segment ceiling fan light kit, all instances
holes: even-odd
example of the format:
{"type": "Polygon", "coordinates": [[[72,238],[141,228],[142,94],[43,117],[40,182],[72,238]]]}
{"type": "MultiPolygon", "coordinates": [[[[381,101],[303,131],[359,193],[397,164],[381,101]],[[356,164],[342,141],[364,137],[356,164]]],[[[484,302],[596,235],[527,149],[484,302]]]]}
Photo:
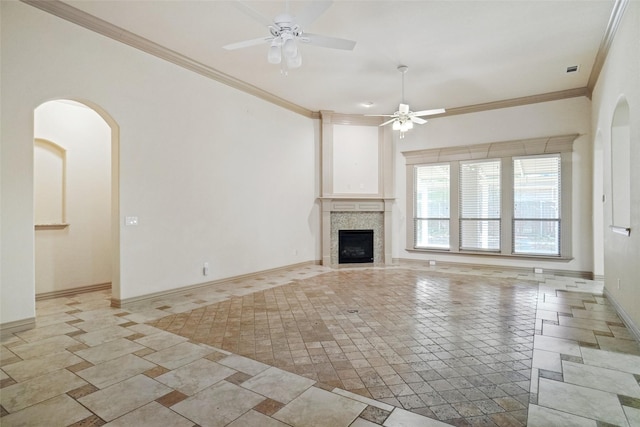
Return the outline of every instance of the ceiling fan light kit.
{"type": "Polygon", "coordinates": [[[409,109],[409,105],[405,103],[404,90],[404,76],[408,69],[407,65],[401,65],[396,68],[402,73],[402,100],[397,111],[390,115],[368,115],[371,116],[390,117],[391,119],[379,125],[382,126],[392,124],[392,129],[395,130],[400,131],[400,139],[404,138],[404,133],[410,130],[414,127],[414,123],[419,124],[424,124],[428,121],[420,117],[425,116],[433,115],[445,113],[445,109],[441,108],[436,109],[413,112],[409,109]]]}
{"type": "Polygon", "coordinates": [[[284,58],[287,69],[294,69],[300,67],[302,64],[302,57],[295,42],[292,38],[288,38],[283,42],[281,38],[274,38],[270,45],[267,56],[268,62],[272,64],[281,64],[283,59],[284,58]]]}
{"type": "Polygon", "coordinates": [[[271,45],[268,52],[268,62],[272,64],[278,64],[281,62],[281,58],[282,56],[280,47],[276,40],[274,40],[271,45]]]}

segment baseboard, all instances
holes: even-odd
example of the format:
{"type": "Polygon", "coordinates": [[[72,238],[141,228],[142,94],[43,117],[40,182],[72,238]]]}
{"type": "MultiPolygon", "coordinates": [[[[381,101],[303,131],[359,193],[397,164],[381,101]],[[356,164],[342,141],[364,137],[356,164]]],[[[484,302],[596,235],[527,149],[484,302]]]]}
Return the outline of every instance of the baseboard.
{"type": "Polygon", "coordinates": [[[226,278],[187,286],[143,295],[129,298],[121,299],[111,298],[111,306],[117,308],[122,308],[129,304],[145,301],[168,296],[174,296],[186,293],[206,287],[230,283],[236,281],[250,279],[267,274],[284,271],[293,268],[299,268],[308,265],[319,265],[321,261],[313,260],[271,269],[226,278]]]}
{"type": "Polygon", "coordinates": [[[639,326],[635,324],[631,318],[610,292],[605,287],[604,292],[605,297],[608,299],[615,308],[619,316],[627,327],[632,333],[635,337],[637,341],[640,341],[640,330],[639,326]]]}
{"type": "MultiPolygon", "coordinates": [[[[519,272],[533,273],[533,268],[527,267],[506,266],[494,264],[480,264],[457,262],[437,260],[436,266],[443,266],[458,267],[473,268],[496,269],[519,272]]],[[[567,270],[551,269],[544,268],[544,275],[554,275],[578,278],[590,280],[596,280],[592,272],[567,270]]],[[[393,258],[393,265],[400,265],[404,263],[409,264],[416,264],[427,267],[430,267],[429,260],[398,258],[393,258]]]]}
{"type": "Polygon", "coordinates": [[[5,337],[3,336],[23,331],[35,328],[36,324],[36,320],[34,316],[30,318],[28,318],[16,321],[8,322],[0,324],[0,336],[5,337]]]}
{"type": "Polygon", "coordinates": [[[107,290],[111,289],[112,284],[109,282],[100,284],[90,285],[57,291],[47,292],[36,294],[35,299],[37,301],[57,298],[64,297],[69,297],[80,294],[85,293],[103,290],[107,290]]]}

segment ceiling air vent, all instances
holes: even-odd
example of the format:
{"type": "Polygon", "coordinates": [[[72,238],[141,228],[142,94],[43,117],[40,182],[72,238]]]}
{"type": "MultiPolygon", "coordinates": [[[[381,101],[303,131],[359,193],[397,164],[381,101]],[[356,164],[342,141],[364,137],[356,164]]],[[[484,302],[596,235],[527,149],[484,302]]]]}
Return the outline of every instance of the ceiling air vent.
{"type": "Polygon", "coordinates": [[[574,65],[572,66],[568,66],[566,69],[566,73],[574,73],[578,71],[579,70],[579,66],[578,65],[574,65]]]}

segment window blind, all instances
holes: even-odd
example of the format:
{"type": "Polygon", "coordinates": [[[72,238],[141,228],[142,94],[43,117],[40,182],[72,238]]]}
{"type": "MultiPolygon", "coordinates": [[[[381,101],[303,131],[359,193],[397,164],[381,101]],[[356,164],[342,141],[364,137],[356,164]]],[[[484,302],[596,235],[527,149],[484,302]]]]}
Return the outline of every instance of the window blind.
{"type": "Polygon", "coordinates": [[[514,187],[514,198],[513,253],[520,254],[547,255],[560,255],[560,239],[561,163],[560,154],[549,156],[517,157],[513,159],[514,187]]]}
{"type": "Polygon", "coordinates": [[[501,176],[500,159],[492,159],[488,160],[460,162],[460,249],[478,251],[500,251],[501,192],[500,178],[501,176]]]}
{"type": "Polygon", "coordinates": [[[415,167],[415,185],[414,204],[415,208],[414,217],[414,247],[419,248],[449,249],[450,245],[449,241],[450,209],[450,164],[435,164],[415,167]]]}

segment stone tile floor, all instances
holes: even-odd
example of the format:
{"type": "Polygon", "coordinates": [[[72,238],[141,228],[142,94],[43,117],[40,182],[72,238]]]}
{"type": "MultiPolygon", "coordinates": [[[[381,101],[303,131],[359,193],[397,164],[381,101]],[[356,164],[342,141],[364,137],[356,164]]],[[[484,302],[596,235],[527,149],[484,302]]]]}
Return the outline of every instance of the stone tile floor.
{"type": "Polygon", "coordinates": [[[411,265],[389,267],[332,269],[320,266],[305,266],[128,305],[123,310],[109,307],[109,292],[96,292],[37,302],[37,328],[2,337],[0,357],[0,425],[22,425],[277,426],[355,426],[519,425],[542,426],[587,425],[640,426],[640,348],[602,293],[603,283],[573,278],[484,268],[411,265]]]}
{"type": "Polygon", "coordinates": [[[404,270],[356,270],[336,271],[214,304],[188,312],[172,315],[151,323],[155,327],[295,373],[318,382],[324,388],[330,390],[336,387],[429,417],[459,424],[466,419],[473,421],[499,417],[502,424],[524,425],[529,401],[530,377],[538,286],[536,282],[501,278],[483,278],[481,282],[471,276],[404,270]]]}

